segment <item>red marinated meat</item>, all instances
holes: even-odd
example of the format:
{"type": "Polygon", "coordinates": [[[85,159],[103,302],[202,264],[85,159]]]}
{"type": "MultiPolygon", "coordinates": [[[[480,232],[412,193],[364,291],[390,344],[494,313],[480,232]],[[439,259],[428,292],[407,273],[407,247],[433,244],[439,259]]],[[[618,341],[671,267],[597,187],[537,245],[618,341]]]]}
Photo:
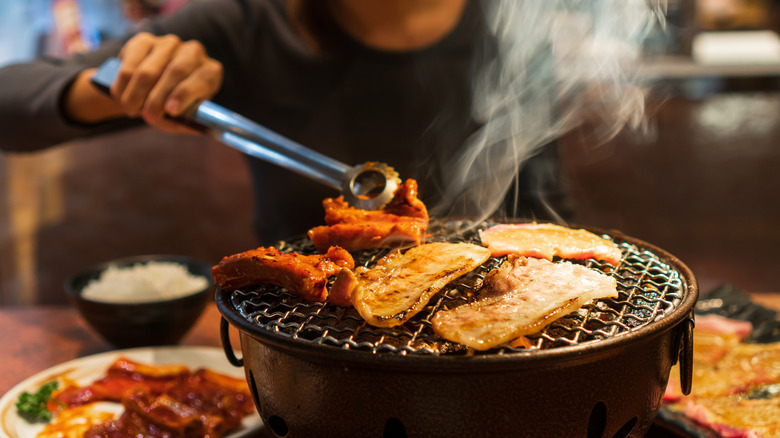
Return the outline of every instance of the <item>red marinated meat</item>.
{"type": "Polygon", "coordinates": [[[113,380],[125,381],[130,377],[140,384],[130,387],[116,387],[123,392],[95,397],[92,401],[121,401],[125,411],[120,417],[92,427],[84,435],[88,438],[128,438],[140,436],[151,437],[186,438],[207,437],[218,438],[239,427],[243,417],[254,410],[253,402],[245,380],[223,375],[203,368],[192,372],[185,367],[148,366],[120,358],[109,370],[105,377],[84,388],[89,389],[113,380]],[[144,382],[160,383],[161,379],[167,379],[174,383],[162,387],[153,385],[145,387],[144,382]],[[128,363],[135,370],[128,374],[123,370],[128,363]]]}
{"type": "Polygon", "coordinates": [[[343,268],[354,269],[354,260],[347,250],[337,247],[332,247],[323,255],[304,255],[296,253],[284,253],[273,247],[261,247],[259,248],[223,258],[221,262],[212,268],[212,275],[216,284],[227,290],[262,284],[271,284],[279,286],[309,301],[324,301],[328,295],[327,286],[328,277],[338,274],[343,268]]]}
{"type": "Polygon", "coordinates": [[[69,386],[56,393],[54,397],[58,402],[69,407],[82,405],[97,401],[108,401],[119,402],[125,394],[137,391],[141,391],[152,394],[161,394],[169,388],[178,384],[188,376],[190,372],[186,367],[178,365],[162,366],[151,366],[142,364],[123,358],[119,358],[107,369],[106,376],[85,387],[69,386]]]}
{"type": "Polygon", "coordinates": [[[395,193],[394,198],[381,210],[364,210],[351,207],[344,201],[343,197],[325,199],[323,203],[326,225],[316,227],[309,230],[308,234],[318,251],[323,252],[331,246],[338,246],[351,251],[370,248],[399,248],[420,245],[424,240],[428,222],[427,208],[417,197],[417,182],[409,179],[402,184],[395,193]]]}

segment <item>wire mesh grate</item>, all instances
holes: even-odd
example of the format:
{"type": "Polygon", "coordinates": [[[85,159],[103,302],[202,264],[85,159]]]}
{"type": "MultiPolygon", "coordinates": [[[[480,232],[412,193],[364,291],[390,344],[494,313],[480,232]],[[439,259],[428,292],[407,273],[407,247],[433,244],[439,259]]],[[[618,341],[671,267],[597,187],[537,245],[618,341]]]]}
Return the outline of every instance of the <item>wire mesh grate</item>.
{"type": "MultiPolygon", "coordinates": [[[[531,350],[556,348],[601,340],[632,331],[663,318],[679,306],[686,291],[680,272],[651,251],[607,235],[602,236],[618,244],[624,256],[617,267],[593,259],[582,261],[569,260],[616,278],[619,297],[597,300],[556,321],[538,333],[513,344],[484,352],[477,352],[438,337],[431,328],[431,318],[439,309],[455,307],[475,300],[485,275],[501,264],[502,258],[492,258],[471,273],[447,285],[422,311],[401,326],[390,328],[379,328],[367,325],[354,308],[339,307],[326,303],[307,302],[277,286],[263,285],[231,292],[231,303],[240,315],[263,331],[297,341],[350,350],[367,351],[376,354],[410,355],[506,354],[531,350]]],[[[466,221],[432,221],[429,227],[430,241],[466,242],[480,244],[479,232],[494,224],[485,222],[475,225],[466,221]]],[[[284,252],[315,253],[314,245],[305,236],[278,243],[278,248],[284,252]]],[[[357,265],[371,266],[391,250],[362,250],[353,254],[357,265]]]]}

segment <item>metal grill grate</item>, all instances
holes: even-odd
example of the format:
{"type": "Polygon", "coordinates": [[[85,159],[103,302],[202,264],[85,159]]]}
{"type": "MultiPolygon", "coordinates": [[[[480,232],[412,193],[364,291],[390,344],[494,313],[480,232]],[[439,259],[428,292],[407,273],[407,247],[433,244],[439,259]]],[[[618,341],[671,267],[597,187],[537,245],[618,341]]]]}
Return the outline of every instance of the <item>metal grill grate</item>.
{"type": "MultiPolygon", "coordinates": [[[[354,308],[344,308],[325,303],[308,303],[278,287],[267,285],[231,292],[231,303],[239,314],[261,329],[279,336],[303,342],[352,350],[366,351],[378,354],[408,355],[504,354],[537,349],[546,349],[592,342],[615,336],[649,324],[666,316],[679,306],[685,292],[680,272],[647,249],[603,235],[619,244],[624,255],[618,267],[594,260],[572,261],[617,278],[619,298],[598,300],[555,322],[539,333],[528,337],[524,347],[503,347],[485,352],[476,352],[438,337],[432,330],[430,320],[438,309],[454,307],[474,300],[485,274],[500,264],[502,259],[491,259],[471,273],[448,285],[416,316],[398,328],[376,328],[365,323],[354,308]]],[[[429,226],[430,240],[479,243],[478,232],[493,224],[484,222],[475,227],[469,221],[432,221],[429,226]]],[[[303,237],[279,243],[280,250],[287,252],[314,253],[315,249],[307,237],[303,237]]],[[[371,266],[380,258],[387,254],[389,250],[367,250],[353,254],[358,265],[371,266]]]]}

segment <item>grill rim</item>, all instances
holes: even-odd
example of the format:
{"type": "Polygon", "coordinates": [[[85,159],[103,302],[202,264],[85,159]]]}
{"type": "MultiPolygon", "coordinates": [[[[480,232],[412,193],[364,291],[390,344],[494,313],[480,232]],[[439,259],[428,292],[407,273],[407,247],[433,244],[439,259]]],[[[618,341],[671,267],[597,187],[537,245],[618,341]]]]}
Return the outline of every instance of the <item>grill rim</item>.
{"type": "MultiPolygon", "coordinates": [[[[282,350],[306,360],[332,364],[337,363],[356,365],[372,368],[391,368],[395,369],[429,371],[433,368],[448,372],[471,372],[477,370],[498,370],[533,368],[544,366],[555,368],[558,362],[562,368],[576,363],[590,361],[599,356],[622,354],[623,346],[664,334],[692,315],[693,309],[698,297],[698,284],[691,270],[679,259],[664,249],[616,230],[609,230],[569,224],[570,228],[581,228],[600,235],[605,234],[653,253],[661,260],[675,268],[681,275],[684,294],[679,305],[671,313],[660,319],[613,337],[583,343],[533,351],[470,355],[400,355],[351,350],[328,345],[315,344],[307,340],[295,339],[264,330],[242,317],[231,304],[230,293],[217,286],[216,303],[222,318],[236,328],[242,337],[249,336],[266,345],[282,350]]],[[[509,223],[521,223],[524,221],[512,221],[509,223]]],[[[227,350],[231,346],[223,345],[227,350]]]]}

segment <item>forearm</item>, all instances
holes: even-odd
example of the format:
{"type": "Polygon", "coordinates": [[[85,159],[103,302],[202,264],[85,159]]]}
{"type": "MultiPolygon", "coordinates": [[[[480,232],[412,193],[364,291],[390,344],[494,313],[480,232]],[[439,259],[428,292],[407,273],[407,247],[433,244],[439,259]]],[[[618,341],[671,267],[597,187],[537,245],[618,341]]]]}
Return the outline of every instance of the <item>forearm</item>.
{"type": "Polygon", "coordinates": [[[99,91],[89,82],[97,69],[91,68],[85,70],[78,74],[75,79],[65,92],[62,98],[62,105],[63,117],[73,123],[78,124],[94,124],[117,118],[123,117],[123,113],[121,108],[116,101],[111,98],[107,95],[99,91]]]}
{"type": "MultiPolygon", "coordinates": [[[[89,82],[92,68],[99,67],[108,57],[117,56],[130,35],[126,39],[106,42],[98,50],[61,61],[41,60],[0,69],[0,150],[26,151],[40,149],[79,137],[87,136],[141,123],[141,118],[128,119],[118,103],[101,94],[89,82]]],[[[201,40],[210,56],[213,52],[234,75],[239,68],[239,60],[251,55],[248,30],[252,29],[251,20],[244,16],[243,2],[195,2],[179,14],[151,22],[147,30],[155,35],[175,34],[186,40],[201,40]]]]}
{"type": "MultiPolygon", "coordinates": [[[[105,59],[118,53],[121,42],[108,44],[99,51],[64,61],[38,60],[25,64],[13,65],[0,69],[0,143],[0,149],[15,151],[30,151],[44,148],[76,138],[96,134],[127,125],[127,121],[116,123],[95,123],[101,120],[80,119],[78,114],[71,115],[64,107],[71,105],[64,96],[74,90],[88,91],[78,98],[82,109],[89,108],[90,104],[98,104],[93,108],[103,110],[98,99],[103,97],[88,84],[88,79],[83,72],[100,64],[105,59]],[[90,93],[96,94],[90,98],[90,93]]],[[[103,120],[117,116],[109,112],[103,120]]]]}

